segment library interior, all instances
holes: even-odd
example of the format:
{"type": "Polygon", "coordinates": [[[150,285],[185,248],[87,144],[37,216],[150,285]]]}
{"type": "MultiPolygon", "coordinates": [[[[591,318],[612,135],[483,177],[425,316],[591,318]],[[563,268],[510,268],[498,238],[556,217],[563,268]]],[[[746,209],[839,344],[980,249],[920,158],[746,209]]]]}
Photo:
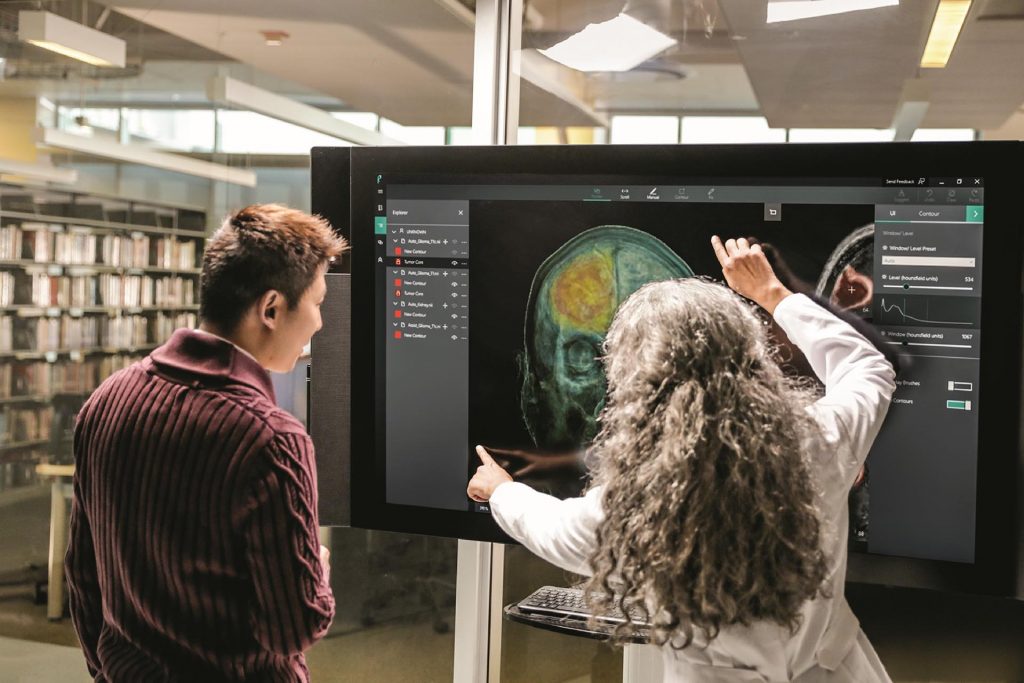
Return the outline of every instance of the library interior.
{"type": "Polygon", "coordinates": [[[515,478],[564,498],[579,494],[588,465],[561,453],[596,438],[605,389],[600,350],[613,310],[646,280],[722,275],[708,238],[764,234],[800,282],[873,330],[880,347],[919,350],[897,377],[896,399],[867,470],[867,486],[849,494],[850,561],[844,596],[893,682],[1024,682],[1024,453],[1020,445],[1020,267],[1020,236],[1024,229],[1019,190],[1024,162],[1024,0],[304,0],[0,0],[0,682],[65,683],[94,680],[72,618],[65,563],[77,486],[76,419],[102,382],[148,357],[181,330],[198,328],[205,248],[225,219],[246,206],[273,203],[324,216],[353,248],[329,267],[322,328],[290,372],[268,372],[275,403],[311,433],[320,480],[319,543],[329,551],[334,620],[304,654],[310,681],[505,683],[600,683],[674,680],[651,643],[615,644],[581,620],[529,619],[520,608],[543,587],[578,588],[582,579],[514,542],[463,489],[480,463],[473,446],[488,443],[515,478]],[[410,353],[433,312],[408,314],[406,289],[450,276],[473,292],[464,324],[444,301],[443,339],[458,344],[430,356],[410,353]],[[617,290],[605,321],[563,315],[554,291],[594,253],[612,263],[617,290]],[[948,466],[897,458],[896,430],[971,456],[948,466]],[[903,422],[917,378],[942,373],[943,410],[903,422]],[[919,491],[890,505],[885,482],[913,470],[919,491]],[[937,247],[922,246],[886,222],[935,233],[937,247]],[[444,466],[456,484],[449,495],[432,489],[444,466]],[[409,424],[438,432],[434,449],[409,424]],[[938,201],[932,221],[905,212],[930,206],[938,201]],[[419,224],[421,240],[392,231],[419,224]],[[910,528],[928,516],[936,531],[910,528]],[[438,218],[449,208],[471,218],[438,218]],[[432,460],[450,446],[459,457],[432,460]],[[428,385],[431,400],[411,402],[428,385]]]}

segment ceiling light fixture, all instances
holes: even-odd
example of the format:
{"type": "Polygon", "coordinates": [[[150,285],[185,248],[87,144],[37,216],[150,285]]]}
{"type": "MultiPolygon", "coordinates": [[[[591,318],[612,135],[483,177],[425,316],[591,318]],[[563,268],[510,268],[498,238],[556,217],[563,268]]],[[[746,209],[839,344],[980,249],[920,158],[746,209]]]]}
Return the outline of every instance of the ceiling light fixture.
{"type": "Polygon", "coordinates": [[[212,76],[207,82],[207,96],[213,102],[252,111],[269,117],[360,145],[378,146],[383,145],[400,145],[404,143],[368,129],[337,119],[327,112],[322,110],[226,76],[212,76]]]}
{"type": "Polygon", "coordinates": [[[898,6],[900,0],[780,0],[767,3],[767,23],[775,23],[833,15],[856,11],[874,9],[891,6],[898,6]]]}
{"type": "Polygon", "coordinates": [[[932,24],[920,64],[921,68],[944,68],[948,61],[954,48],[971,5],[971,0],[940,0],[932,24]]]}
{"type": "Polygon", "coordinates": [[[265,44],[268,46],[281,46],[285,39],[289,38],[290,34],[288,32],[279,30],[265,30],[260,32],[264,36],[265,44]]]}
{"type": "Polygon", "coordinates": [[[0,176],[12,176],[69,185],[74,184],[77,180],[78,175],[77,170],[57,167],[49,164],[32,163],[0,158],[0,176]]]}
{"type": "Polygon", "coordinates": [[[608,21],[590,24],[582,30],[548,49],[538,51],[552,60],[579,71],[594,72],[611,71],[615,72],[628,71],[672,46],[678,44],[676,40],[625,14],[621,14],[608,21]]]}
{"type": "Polygon", "coordinates": [[[124,40],[46,11],[26,11],[19,11],[19,39],[45,49],[96,66],[124,67],[126,62],[126,44],[124,40]]]}
{"type": "Polygon", "coordinates": [[[122,144],[106,140],[81,136],[50,128],[36,128],[36,141],[39,145],[81,153],[87,155],[147,166],[249,187],[256,187],[257,177],[255,172],[192,158],[177,154],[158,151],[136,144],[122,144]]]}

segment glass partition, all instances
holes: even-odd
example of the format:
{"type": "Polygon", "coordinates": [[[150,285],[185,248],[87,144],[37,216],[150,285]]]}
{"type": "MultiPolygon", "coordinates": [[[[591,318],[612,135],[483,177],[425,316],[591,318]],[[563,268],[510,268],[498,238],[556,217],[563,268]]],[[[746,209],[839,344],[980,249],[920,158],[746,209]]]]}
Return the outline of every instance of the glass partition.
{"type": "MultiPolygon", "coordinates": [[[[808,24],[766,24],[764,13],[749,3],[705,0],[670,0],[666,2],[564,2],[540,0],[528,3],[522,18],[518,115],[518,144],[701,144],[893,141],[892,109],[870,119],[860,104],[844,101],[841,86],[802,80],[818,66],[788,59],[772,47],[787,30],[793,41],[808,24]],[[807,93],[805,105],[784,93],[807,93]],[[865,122],[841,125],[842,120],[865,122]]],[[[505,622],[502,641],[502,681],[622,680],[622,653],[592,642],[505,622]]],[[[517,547],[506,551],[503,603],[515,602],[545,584],[568,586],[576,580],[517,547]]],[[[973,130],[918,129],[912,140],[971,139],[973,130]]]]}

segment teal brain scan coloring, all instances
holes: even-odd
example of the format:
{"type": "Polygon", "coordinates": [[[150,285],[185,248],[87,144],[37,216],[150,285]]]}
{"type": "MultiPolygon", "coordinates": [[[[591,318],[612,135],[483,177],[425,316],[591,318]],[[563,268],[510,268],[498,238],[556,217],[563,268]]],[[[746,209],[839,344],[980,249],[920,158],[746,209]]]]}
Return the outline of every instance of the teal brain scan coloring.
{"type": "Polygon", "coordinates": [[[528,430],[535,444],[543,450],[560,450],[576,448],[592,439],[597,433],[597,417],[603,405],[606,383],[600,359],[604,337],[619,305],[632,293],[648,282],[694,276],[687,263],[658,238],[629,226],[603,225],[585,231],[566,242],[541,263],[533,279],[528,301],[524,329],[524,349],[520,363],[522,372],[521,409],[528,430]]]}

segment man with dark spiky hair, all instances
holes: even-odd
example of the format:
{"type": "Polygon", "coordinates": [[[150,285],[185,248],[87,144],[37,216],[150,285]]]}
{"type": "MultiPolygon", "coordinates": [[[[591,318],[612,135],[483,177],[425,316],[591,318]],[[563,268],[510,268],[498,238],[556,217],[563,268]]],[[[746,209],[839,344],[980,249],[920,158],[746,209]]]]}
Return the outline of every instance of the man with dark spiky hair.
{"type": "Polygon", "coordinates": [[[319,545],[313,444],[299,420],[277,407],[268,371],[289,372],[321,323],[319,308],[326,293],[325,270],[348,247],[323,219],[277,205],[253,205],[231,215],[207,242],[200,279],[200,328],[178,330],[146,359],[108,378],[83,406],[75,428],[76,469],[67,573],[72,617],[91,673],[97,681],[308,681],[303,652],[326,633],[334,614],[326,549],[319,545]]]}

